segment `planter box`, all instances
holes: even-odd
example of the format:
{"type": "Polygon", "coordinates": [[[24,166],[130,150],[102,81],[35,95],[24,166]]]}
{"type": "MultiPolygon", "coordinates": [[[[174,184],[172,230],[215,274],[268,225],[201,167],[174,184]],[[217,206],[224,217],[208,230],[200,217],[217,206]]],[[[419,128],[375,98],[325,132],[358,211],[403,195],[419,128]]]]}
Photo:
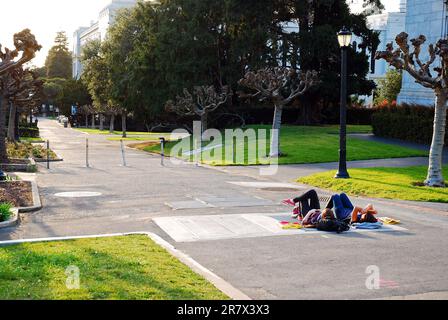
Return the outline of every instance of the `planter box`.
{"type": "Polygon", "coordinates": [[[5,228],[11,227],[17,225],[19,221],[19,211],[17,208],[13,208],[12,210],[11,208],[12,214],[12,215],[10,219],[8,221],[0,222],[0,229],[5,228]]]}
{"type": "Polygon", "coordinates": [[[27,159],[10,159],[11,163],[5,164],[0,164],[0,167],[2,171],[11,172],[37,172],[37,169],[36,162],[31,158],[27,159]]]}

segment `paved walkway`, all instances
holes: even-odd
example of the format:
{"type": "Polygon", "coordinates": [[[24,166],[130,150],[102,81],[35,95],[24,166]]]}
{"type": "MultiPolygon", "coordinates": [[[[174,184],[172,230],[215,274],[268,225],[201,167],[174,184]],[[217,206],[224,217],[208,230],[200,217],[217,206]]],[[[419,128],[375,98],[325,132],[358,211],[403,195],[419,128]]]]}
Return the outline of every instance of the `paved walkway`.
{"type": "MultiPolygon", "coordinates": [[[[356,204],[363,205],[373,201],[383,215],[403,220],[402,230],[391,232],[349,233],[342,235],[320,233],[268,235],[262,230],[270,227],[261,221],[287,213],[288,209],[277,204],[279,200],[301,192],[305,187],[290,182],[301,175],[299,166],[282,167],[279,174],[273,177],[259,177],[253,167],[244,172],[239,168],[233,168],[225,171],[191,165],[174,166],[170,163],[161,168],[159,157],[133,150],[125,151],[129,167],[122,167],[119,143],[107,141],[106,137],[86,135],[70,129],[65,129],[53,121],[41,120],[42,135],[50,140],[54,150],[66,160],[53,164],[49,171],[42,168],[37,180],[41,190],[44,209],[36,213],[27,215],[19,228],[0,231],[0,240],[144,231],[154,232],[253,298],[281,299],[336,298],[343,299],[401,297],[412,295],[434,296],[434,292],[448,291],[448,276],[446,272],[446,258],[448,251],[448,221],[446,206],[430,207],[417,203],[356,199],[356,204]],[[187,226],[186,232],[196,232],[199,239],[188,242],[177,242],[163,230],[155,222],[175,218],[187,226]],[[381,290],[368,290],[365,285],[367,277],[366,270],[369,266],[379,266],[381,274],[381,290]],[[102,195],[88,198],[69,198],[56,196],[64,192],[94,192],[102,195]],[[225,224],[222,234],[242,234],[234,238],[227,236],[213,240],[213,232],[225,221],[234,225],[225,224]],[[91,168],[85,168],[85,138],[89,138],[91,168]],[[262,233],[248,237],[255,224],[260,225],[262,233]],[[230,219],[232,215],[246,220],[230,219]],[[197,228],[198,222],[206,227],[197,228]]],[[[326,165],[319,165],[316,170],[327,170],[326,165]]]]}

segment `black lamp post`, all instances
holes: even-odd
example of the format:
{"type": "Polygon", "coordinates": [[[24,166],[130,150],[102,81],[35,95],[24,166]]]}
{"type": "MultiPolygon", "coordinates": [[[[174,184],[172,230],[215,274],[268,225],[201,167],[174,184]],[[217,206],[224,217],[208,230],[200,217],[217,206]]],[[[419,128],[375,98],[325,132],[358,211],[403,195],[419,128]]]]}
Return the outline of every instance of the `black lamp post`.
{"type": "Polygon", "coordinates": [[[352,33],[344,27],[338,34],[338,41],[341,48],[341,91],[340,114],[340,145],[339,168],[338,172],[334,178],[341,179],[346,179],[350,178],[347,168],[346,131],[347,107],[347,50],[350,45],[352,37],[352,33]]]}

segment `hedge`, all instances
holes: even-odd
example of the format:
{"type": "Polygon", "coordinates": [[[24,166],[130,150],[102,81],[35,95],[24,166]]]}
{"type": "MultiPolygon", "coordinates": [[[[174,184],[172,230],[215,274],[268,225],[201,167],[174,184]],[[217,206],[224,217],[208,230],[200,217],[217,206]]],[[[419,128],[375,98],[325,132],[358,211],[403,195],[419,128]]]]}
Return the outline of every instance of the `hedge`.
{"type": "Polygon", "coordinates": [[[39,138],[40,136],[39,128],[33,127],[19,127],[19,135],[20,137],[33,138],[39,138]]]}
{"type": "MultiPolygon", "coordinates": [[[[414,105],[402,105],[400,106],[383,108],[374,113],[372,117],[372,125],[374,134],[381,137],[392,138],[418,143],[426,144],[430,144],[432,140],[433,131],[434,111],[433,107],[414,105]]],[[[448,143],[447,137],[445,137],[445,143],[448,143]]]]}

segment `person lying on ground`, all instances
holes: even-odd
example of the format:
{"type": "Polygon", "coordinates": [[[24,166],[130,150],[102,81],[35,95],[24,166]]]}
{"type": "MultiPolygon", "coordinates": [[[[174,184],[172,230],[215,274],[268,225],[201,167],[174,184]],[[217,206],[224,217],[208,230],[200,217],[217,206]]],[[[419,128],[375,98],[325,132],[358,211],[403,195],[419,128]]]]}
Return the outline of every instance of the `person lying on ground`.
{"type": "Polygon", "coordinates": [[[300,196],[296,198],[292,199],[287,199],[282,202],[284,204],[296,207],[294,211],[294,216],[297,215],[303,218],[312,210],[321,210],[319,198],[317,192],[314,190],[309,190],[300,196]]]}
{"type": "MultiPolygon", "coordinates": [[[[363,220],[368,223],[367,219],[373,221],[372,216],[378,213],[376,211],[370,203],[366,208],[356,207],[353,205],[348,196],[344,193],[338,194],[332,196],[325,209],[335,209],[336,218],[339,220],[355,223],[363,220]]],[[[287,199],[281,202],[287,205],[296,206],[293,216],[294,218],[299,217],[305,218],[311,210],[319,210],[321,209],[318,195],[316,190],[310,190],[298,197],[293,199],[287,199]]]]}
{"type": "Polygon", "coordinates": [[[326,208],[334,209],[336,216],[338,220],[344,221],[352,223],[363,222],[370,222],[374,223],[378,220],[374,217],[377,213],[372,204],[369,204],[366,208],[362,208],[358,206],[355,207],[350,200],[348,196],[344,193],[339,195],[337,194],[332,196],[326,208]]]}

